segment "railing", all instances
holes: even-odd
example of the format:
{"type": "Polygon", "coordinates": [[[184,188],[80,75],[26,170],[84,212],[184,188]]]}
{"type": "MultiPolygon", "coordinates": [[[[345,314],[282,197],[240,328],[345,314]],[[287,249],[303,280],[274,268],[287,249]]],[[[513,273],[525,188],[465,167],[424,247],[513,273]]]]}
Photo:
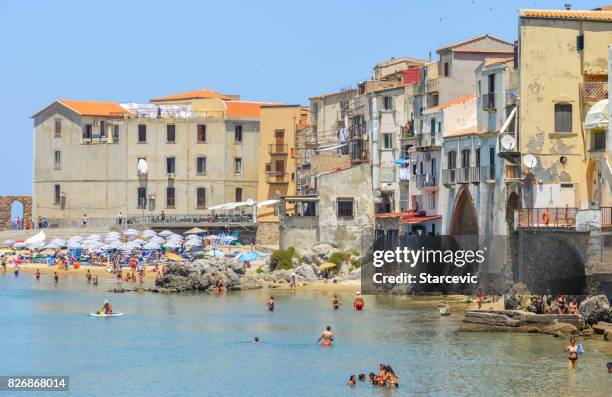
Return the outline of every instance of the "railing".
{"type": "MultiPolygon", "coordinates": [[[[469,181],[473,183],[479,183],[481,180],[481,167],[470,167],[469,170],[469,181]]],[[[482,176],[485,177],[484,173],[482,176]]]]}
{"type": "MultiPolygon", "coordinates": [[[[222,224],[236,224],[253,223],[253,219],[252,214],[234,214],[236,215],[206,213],[208,214],[168,214],[163,216],[159,215],[145,215],[123,216],[121,226],[117,218],[88,218],[87,223],[84,229],[91,228],[129,227],[158,225],[163,226],[181,225],[222,224]]],[[[47,228],[83,228],[82,219],[72,218],[46,218],[47,228]]]]}
{"type": "Polygon", "coordinates": [[[416,145],[419,146],[425,147],[430,146],[435,146],[436,144],[436,133],[422,133],[417,135],[416,136],[416,145]]]}
{"type": "Polygon", "coordinates": [[[445,185],[451,185],[456,183],[456,169],[444,169],[442,172],[442,183],[445,185]]]}
{"type": "Polygon", "coordinates": [[[576,208],[564,207],[566,208],[523,208],[518,210],[519,214],[519,227],[574,227],[576,223],[576,208]]]}
{"type": "Polygon", "coordinates": [[[288,183],[288,173],[276,171],[268,171],[270,172],[266,172],[266,182],[270,184],[279,184],[288,183]]]}
{"type": "Polygon", "coordinates": [[[494,180],[495,178],[495,166],[494,166],[488,165],[490,166],[480,166],[479,173],[479,179],[478,181],[474,180],[470,180],[473,182],[480,182],[488,180],[494,180]]]}
{"type": "Polygon", "coordinates": [[[436,175],[428,174],[424,174],[422,175],[416,175],[416,184],[417,188],[436,187],[437,185],[437,180],[436,175]]]}
{"type": "Polygon", "coordinates": [[[287,155],[288,153],[288,145],[286,144],[269,144],[269,151],[268,151],[270,155],[287,155]]]}
{"type": "Polygon", "coordinates": [[[482,94],[481,98],[483,109],[484,110],[491,110],[495,109],[495,93],[493,92],[489,92],[491,93],[482,94]]]}
{"type": "Polygon", "coordinates": [[[457,171],[457,183],[462,183],[464,184],[469,182],[470,180],[470,169],[469,167],[465,167],[463,168],[459,168],[455,171],[457,171]]]}
{"type": "Polygon", "coordinates": [[[517,103],[518,101],[518,89],[506,89],[506,105],[512,105],[517,103]]]}
{"type": "Polygon", "coordinates": [[[601,212],[601,225],[604,226],[612,226],[612,207],[602,207],[600,208],[601,212]]]}
{"type": "Polygon", "coordinates": [[[349,142],[349,149],[352,163],[356,164],[368,161],[368,149],[367,142],[363,140],[359,139],[354,139],[349,142]]]}
{"type": "Polygon", "coordinates": [[[608,98],[608,85],[607,81],[586,81],[580,84],[581,97],[583,102],[588,104],[592,104],[604,99],[608,98]]]}

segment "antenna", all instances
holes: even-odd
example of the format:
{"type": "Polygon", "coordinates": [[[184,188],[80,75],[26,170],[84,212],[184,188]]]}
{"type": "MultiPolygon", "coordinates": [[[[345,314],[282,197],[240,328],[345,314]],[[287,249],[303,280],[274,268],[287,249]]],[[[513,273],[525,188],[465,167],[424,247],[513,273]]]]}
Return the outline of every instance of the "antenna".
{"type": "Polygon", "coordinates": [[[525,154],[527,155],[523,156],[523,163],[527,168],[532,169],[537,165],[537,159],[534,155],[530,154],[525,154]]]}

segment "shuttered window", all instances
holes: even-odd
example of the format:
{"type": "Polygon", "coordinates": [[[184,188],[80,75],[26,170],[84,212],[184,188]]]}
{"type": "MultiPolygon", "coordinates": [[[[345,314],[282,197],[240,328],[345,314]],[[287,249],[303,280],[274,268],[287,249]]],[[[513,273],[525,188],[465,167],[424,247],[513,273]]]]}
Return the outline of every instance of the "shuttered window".
{"type": "Polygon", "coordinates": [[[555,132],[572,132],[572,104],[555,104],[555,132]]]}

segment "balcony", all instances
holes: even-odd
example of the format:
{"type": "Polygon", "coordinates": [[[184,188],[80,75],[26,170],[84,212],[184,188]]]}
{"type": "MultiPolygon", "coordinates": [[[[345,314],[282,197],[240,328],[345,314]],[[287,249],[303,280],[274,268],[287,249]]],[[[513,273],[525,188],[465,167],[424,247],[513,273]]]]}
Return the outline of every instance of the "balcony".
{"type": "Polygon", "coordinates": [[[452,185],[456,183],[456,169],[446,169],[442,171],[442,183],[447,186],[448,186],[452,185]]]}
{"type": "Polygon", "coordinates": [[[483,108],[483,110],[488,111],[494,110],[496,109],[495,104],[495,93],[493,92],[489,92],[491,93],[484,94],[481,96],[481,100],[483,108]]]}
{"type": "Polygon", "coordinates": [[[407,123],[407,125],[400,128],[400,140],[403,140],[412,139],[415,137],[414,128],[412,123],[407,123]]]}
{"type": "Polygon", "coordinates": [[[464,167],[456,169],[456,173],[457,183],[461,184],[465,184],[469,183],[470,179],[470,168],[468,167],[464,167]]]}
{"type": "Polygon", "coordinates": [[[607,227],[611,227],[612,225],[612,207],[601,207],[601,226],[607,227]]]}
{"type": "Polygon", "coordinates": [[[508,180],[517,180],[521,178],[521,172],[520,165],[510,164],[505,166],[505,179],[508,180]]]}
{"type": "Polygon", "coordinates": [[[436,134],[427,133],[425,134],[416,134],[416,148],[421,151],[425,151],[433,149],[437,149],[441,147],[440,143],[437,143],[436,134]]]}
{"type": "Polygon", "coordinates": [[[586,81],[580,84],[580,90],[582,102],[586,104],[593,104],[601,100],[608,98],[608,85],[607,81],[586,81]]]}
{"type": "Polygon", "coordinates": [[[287,184],[289,183],[288,176],[289,174],[284,172],[278,171],[270,171],[266,172],[266,183],[271,184],[287,184]]]}
{"type": "Polygon", "coordinates": [[[426,188],[434,188],[438,186],[438,183],[436,175],[428,174],[424,174],[422,175],[416,175],[416,184],[417,188],[421,189],[426,188]]]}
{"type": "Polygon", "coordinates": [[[488,166],[471,167],[475,169],[474,171],[470,170],[470,182],[474,183],[483,182],[490,180],[495,180],[495,167],[491,165],[488,166]]]}
{"type": "Polygon", "coordinates": [[[522,208],[518,210],[519,216],[519,227],[527,227],[531,228],[538,227],[575,227],[576,221],[576,208],[564,207],[566,208],[522,208]]]}
{"type": "Polygon", "coordinates": [[[275,155],[286,156],[288,153],[288,145],[286,144],[269,144],[269,149],[268,151],[269,155],[275,155]]]}

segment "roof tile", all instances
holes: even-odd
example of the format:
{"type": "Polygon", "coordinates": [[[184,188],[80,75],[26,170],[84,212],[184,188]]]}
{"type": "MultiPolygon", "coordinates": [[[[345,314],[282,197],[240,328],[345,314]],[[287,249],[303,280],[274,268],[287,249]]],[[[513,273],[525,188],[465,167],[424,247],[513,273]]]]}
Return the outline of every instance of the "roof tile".
{"type": "Polygon", "coordinates": [[[558,19],[588,20],[595,21],[603,21],[612,22],[612,11],[584,10],[565,10],[521,9],[519,13],[521,17],[535,18],[558,19]]]}

